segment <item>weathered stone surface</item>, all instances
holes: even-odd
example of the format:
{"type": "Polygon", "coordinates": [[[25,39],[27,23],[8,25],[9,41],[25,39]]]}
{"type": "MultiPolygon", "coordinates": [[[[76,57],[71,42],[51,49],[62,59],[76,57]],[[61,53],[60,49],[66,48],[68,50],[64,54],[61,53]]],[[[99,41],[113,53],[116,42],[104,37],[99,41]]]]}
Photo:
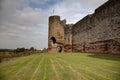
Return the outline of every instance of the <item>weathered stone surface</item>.
{"type": "Polygon", "coordinates": [[[74,44],[73,47],[74,47],[73,52],[85,52],[94,53],[98,53],[101,54],[99,53],[110,54],[119,54],[120,52],[120,42],[118,41],[117,40],[120,40],[120,39],[112,40],[113,39],[108,39],[110,40],[98,41],[90,43],[88,43],[74,44]]]}
{"type": "Polygon", "coordinates": [[[62,53],[64,46],[63,48],[64,44],[64,28],[66,24],[66,21],[65,20],[61,21],[60,22],[60,17],[58,16],[50,16],[49,19],[49,32],[48,36],[49,34],[48,39],[48,52],[58,52],[59,51],[59,47],[62,47],[62,51],[61,51],[62,53]]]}
{"type": "Polygon", "coordinates": [[[64,52],[72,52],[72,45],[68,44],[64,46],[64,52]]]}
{"type": "Polygon", "coordinates": [[[113,53],[120,54],[120,51],[118,50],[120,46],[120,42],[117,42],[114,40],[119,39],[120,39],[120,7],[119,9],[120,5],[120,3],[119,5],[120,0],[110,0],[104,4],[97,9],[96,9],[94,14],[89,15],[85,17],[74,25],[73,26],[73,51],[78,52],[86,52],[103,53],[113,53]],[[112,47],[107,47],[107,50],[105,46],[108,46],[109,45],[112,47]],[[115,48],[117,49],[113,49],[113,47],[115,48]],[[89,48],[89,50],[85,50],[87,49],[89,48]]]}
{"type": "Polygon", "coordinates": [[[79,21],[75,24],[66,24],[66,20],[63,20],[61,21],[59,16],[50,16],[49,19],[49,29],[48,46],[48,51],[51,52],[85,52],[98,53],[115,54],[120,54],[120,0],[110,0],[108,1],[96,9],[94,13],[89,15],[88,15],[81,20],[79,21]],[[62,50],[62,51],[59,50],[63,49],[62,50]]]}
{"type": "Polygon", "coordinates": [[[65,43],[64,48],[64,52],[72,52],[72,28],[73,24],[67,24],[64,30],[65,32],[65,42],[64,45],[65,43]]]}

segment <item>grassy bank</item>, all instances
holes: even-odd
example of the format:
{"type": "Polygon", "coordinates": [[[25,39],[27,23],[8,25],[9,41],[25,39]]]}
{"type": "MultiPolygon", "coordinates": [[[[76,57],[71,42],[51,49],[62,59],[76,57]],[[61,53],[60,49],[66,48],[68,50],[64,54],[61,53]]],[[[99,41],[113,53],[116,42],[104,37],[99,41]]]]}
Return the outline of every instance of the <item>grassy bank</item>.
{"type": "Polygon", "coordinates": [[[0,80],[120,80],[120,57],[109,55],[103,55],[85,54],[34,54],[36,55],[32,55],[25,57],[21,57],[15,60],[13,60],[6,62],[0,63],[0,80]]]}

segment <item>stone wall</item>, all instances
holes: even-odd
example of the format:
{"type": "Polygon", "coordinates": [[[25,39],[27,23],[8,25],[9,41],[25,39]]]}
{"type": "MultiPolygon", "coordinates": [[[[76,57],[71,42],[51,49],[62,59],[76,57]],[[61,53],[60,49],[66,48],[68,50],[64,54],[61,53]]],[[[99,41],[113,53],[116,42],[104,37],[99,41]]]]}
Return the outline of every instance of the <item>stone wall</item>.
{"type": "Polygon", "coordinates": [[[66,52],[72,52],[72,30],[73,24],[67,24],[65,28],[64,29],[65,37],[64,50],[66,52]]]}
{"type": "Polygon", "coordinates": [[[73,37],[73,52],[84,52],[101,53],[109,53],[120,54],[120,3],[119,5],[120,1],[120,0],[110,0],[104,4],[96,9],[94,13],[90,15],[88,15],[81,20],[79,21],[74,25],[73,26],[73,31],[72,29],[73,37]]]}
{"type": "Polygon", "coordinates": [[[48,40],[48,52],[60,52],[58,51],[63,52],[64,46],[64,28],[66,25],[66,20],[63,20],[61,21],[59,16],[57,16],[53,15],[55,16],[50,16],[49,19],[49,27],[48,40]]]}

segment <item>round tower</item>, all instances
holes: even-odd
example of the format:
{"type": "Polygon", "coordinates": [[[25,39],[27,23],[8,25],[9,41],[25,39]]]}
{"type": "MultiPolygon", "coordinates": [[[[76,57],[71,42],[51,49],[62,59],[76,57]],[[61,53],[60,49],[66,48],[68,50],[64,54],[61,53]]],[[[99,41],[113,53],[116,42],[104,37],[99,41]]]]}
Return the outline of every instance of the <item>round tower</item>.
{"type": "Polygon", "coordinates": [[[49,30],[48,35],[48,52],[63,52],[64,40],[64,26],[62,25],[64,25],[62,21],[60,21],[60,16],[54,15],[56,16],[50,16],[49,19],[49,28],[48,32],[49,30]]]}

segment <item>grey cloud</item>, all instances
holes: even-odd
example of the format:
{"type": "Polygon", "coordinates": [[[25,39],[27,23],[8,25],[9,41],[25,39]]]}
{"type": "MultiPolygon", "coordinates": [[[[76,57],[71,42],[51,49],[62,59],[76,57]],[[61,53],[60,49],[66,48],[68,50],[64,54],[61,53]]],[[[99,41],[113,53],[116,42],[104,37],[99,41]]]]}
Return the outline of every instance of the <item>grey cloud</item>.
{"type": "Polygon", "coordinates": [[[48,8],[44,10],[41,8],[34,8],[30,6],[29,5],[30,2],[32,2],[36,4],[45,4],[52,0],[1,0],[0,3],[0,48],[11,48],[24,47],[28,48],[32,46],[39,49],[42,48],[47,47],[47,43],[48,43],[47,39],[48,33],[48,18],[50,15],[54,15],[52,13],[53,9],[55,9],[55,13],[56,15],[60,15],[62,19],[66,18],[67,19],[67,23],[74,23],[81,19],[88,14],[93,13],[94,9],[96,8],[106,1],[108,0],[89,0],[91,1],[85,0],[62,0],[48,8]]]}
{"type": "Polygon", "coordinates": [[[44,4],[48,2],[49,1],[51,0],[29,0],[32,2],[36,4],[44,4]]]}
{"type": "Polygon", "coordinates": [[[108,0],[88,0],[90,1],[86,0],[63,0],[63,1],[51,7],[50,11],[52,11],[52,9],[55,9],[56,12],[54,13],[59,15],[63,18],[62,19],[66,18],[69,24],[70,23],[74,23],[79,20],[81,19],[88,14],[92,14],[96,8],[108,0]]]}
{"type": "Polygon", "coordinates": [[[48,16],[45,14],[44,13],[42,9],[33,8],[27,5],[24,7],[22,6],[25,6],[16,0],[13,0],[13,2],[9,0],[4,0],[0,5],[3,8],[1,9],[0,10],[0,38],[1,36],[0,43],[0,48],[11,48],[24,47],[28,48],[32,46],[33,46],[38,49],[42,48],[47,47],[47,35],[48,28],[46,23],[48,23],[48,16]],[[43,44],[41,43],[46,43],[45,45],[37,45],[39,44],[43,44]],[[22,7],[24,9],[18,9],[18,7],[22,7]]]}

